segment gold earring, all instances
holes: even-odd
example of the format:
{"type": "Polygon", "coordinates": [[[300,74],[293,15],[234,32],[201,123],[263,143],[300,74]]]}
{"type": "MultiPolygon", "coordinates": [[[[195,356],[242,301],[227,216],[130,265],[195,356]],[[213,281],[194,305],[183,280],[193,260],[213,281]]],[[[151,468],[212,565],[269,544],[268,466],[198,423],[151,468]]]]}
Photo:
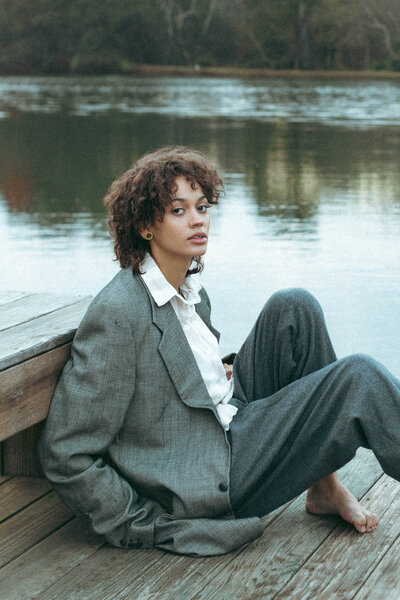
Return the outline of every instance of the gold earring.
{"type": "Polygon", "coordinates": [[[151,232],[147,232],[145,236],[146,240],[151,240],[153,238],[153,234],[151,232]]]}

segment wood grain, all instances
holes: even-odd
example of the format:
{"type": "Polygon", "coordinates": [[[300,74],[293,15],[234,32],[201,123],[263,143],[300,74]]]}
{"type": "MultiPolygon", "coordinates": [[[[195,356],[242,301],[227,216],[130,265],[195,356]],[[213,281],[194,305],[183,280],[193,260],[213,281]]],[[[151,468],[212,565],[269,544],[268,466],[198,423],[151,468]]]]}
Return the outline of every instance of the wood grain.
{"type": "MultiPolygon", "coordinates": [[[[392,545],[381,561],[377,565],[372,574],[361,587],[358,593],[354,596],[354,600],[398,600],[400,596],[400,536],[397,536],[392,545]]],[[[397,521],[399,513],[399,508],[397,505],[397,521]]]]}
{"type": "Polygon", "coordinates": [[[56,496],[53,491],[24,509],[0,524],[0,567],[5,565],[42,540],[53,531],[72,519],[72,513],[56,496]]]}
{"type": "Polygon", "coordinates": [[[0,402],[0,440],[6,439],[17,433],[46,418],[50,401],[59,375],[70,354],[71,343],[69,343],[37,357],[33,358],[0,373],[0,387],[1,391],[0,402]]]}
{"type": "Polygon", "coordinates": [[[76,330],[91,300],[87,299],[69,306],[0,332],[0,371],[67,343],[71,341],[76,330]]]}
{"type": "MultiPolygon", "coordinates": [[[[289,598],[300,598],[304,600],[327,600],[333,598],[353,598],[359,589],[363,578],[367,579],[387,551],[400,534],[400,519],[398,518],[400,506],[400,484],[384,475],[368,493],[363,503],[367,508],[380,516],[380,525],[373,533],[361,535],[343,523],[338,526],[333,533],[312,555],[304,564],[301,569],[291,581],[281,591],[274,600],[285,600],[289,598]]],[[[397,568],[397,574],[398,594],[400,589],[400,573],[397,568]]],[[[387,595],[379,596],[386,599],[387,595]]]]}
{"type": "Polygon", "coordinates": [[[9,302],[12,302],[26,296],[33,295],[31,294],[26,292],[16,291],[0,291],[0,306],[5,304],[9,302]]]}
{"type": "Polygon", "coordinates": [[[44,477],[38,461],[37,452],[37,448],[43,425],[43,421],[27,429],[22,431],[3,442],[3,475],[35,477],[44,477]]]}
{"type": "Polygon", "coordinates": [[[85,299],[85,297],[75,297],[50,293],[39,293],[21,297],[0,306],[0,331],[13,327],[45,315],[59,309],[79,302],[85,299]]]}
{"type": "MultiPolygon", "coordinates": [[[[262,519],[265,529],[264,537],[228,555],[200,559],[161,553],[161,560],[157,551],[135,551],[127,557],[123,551],[116,555],[115,549],[104,547],[55,583],[40,596],[46,600],[54,597],[67,599],[74,592],[76,597],[95,598],[101,596],[102,600],[114,600],[132,597],[136,600],[181,599],[233,599],[272,598],[302,566],[306,557],[311,555],[339,524],[340,520],[335,517],[318,518],[307,514],[304,510],[304,496],[262,519]],[[103,574],[101,583],[98,577],[99,572],[103,574]]],[[[366,451],[343,470],[341,479],[353,481],[353,491],[361,495],[379,478],[382,472],[371,453],[366,451]]]]}
{"type": "Polygon", "coordinates": [[[44,479],[23,477],[18,477],[7,480],[4,484],[0,486],[0,522],[11,516],[50,491],[51,487],[49,483],[44,479]]]}
{"type": "MultiPolygon", "coordinates": [[[[96,552],[104,543],[103,539],[89,531],[82,523],[75,518],[35,546],[0,570],[0,600],[31,600],[35,598],[41,598],[42,591],[50,586],[73,568],[96,552]]],[[[102,573],[98,580],[102,580],[102,573]]]]}

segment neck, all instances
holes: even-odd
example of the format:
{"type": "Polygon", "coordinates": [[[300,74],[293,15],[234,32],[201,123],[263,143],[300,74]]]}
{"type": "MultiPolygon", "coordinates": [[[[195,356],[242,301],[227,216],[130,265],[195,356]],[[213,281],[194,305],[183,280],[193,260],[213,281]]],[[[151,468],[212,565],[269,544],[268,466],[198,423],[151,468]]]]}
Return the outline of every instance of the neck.
{"type": "Polygon", "coordinates": [[[178,261],[168,260],[168,262],[164,262],[157,257],[153,255],[153,258],[157,264],[164,276],[167,280],[179,293],[179,289],[184,280],[191,263],[191,259],[186,259],[182,260],[180,256],[178,261]]]}

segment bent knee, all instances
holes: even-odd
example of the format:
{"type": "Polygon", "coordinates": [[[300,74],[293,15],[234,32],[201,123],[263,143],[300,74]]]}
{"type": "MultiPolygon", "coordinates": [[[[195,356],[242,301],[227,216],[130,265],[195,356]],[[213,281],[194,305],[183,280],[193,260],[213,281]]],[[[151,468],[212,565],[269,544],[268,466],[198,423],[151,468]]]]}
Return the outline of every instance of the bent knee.
{"type": "Polygon", "coordinates": [[[380,372],[384,369],[383,365],[369,355],[362,353],[355,353],[357,354],[350,355],[342,359],[346,364],[349,367],[359,373],[368,372],[380,372]]]}
{"type": "Polygon", "coordinates": [[[321,311],[320,305],[317,299],[310,292],[303,288],[286,288],[288,289],[283,289],[276,292],[270,297],[265,306],[269,308],[277,308],[279,309],[296,306],[321,311]]]}

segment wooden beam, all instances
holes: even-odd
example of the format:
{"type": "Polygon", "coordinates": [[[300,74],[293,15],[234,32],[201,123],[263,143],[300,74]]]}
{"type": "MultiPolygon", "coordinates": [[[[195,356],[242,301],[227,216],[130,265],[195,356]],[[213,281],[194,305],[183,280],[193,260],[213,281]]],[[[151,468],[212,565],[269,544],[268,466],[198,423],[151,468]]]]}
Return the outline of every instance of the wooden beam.
{"type": "Polygon", "coordinates": [[[69,343],[10,368],[0,373],[0,387],[1,391],[0,404],[0,440],[4,440],[25,429],[45,419],[47,415],[49,405],[58,377],[70,354],[71,343],[69,343]]]}
{"type": "Polygon", "coordinates": [[[27,295],[21,297],[2,305],[0,311],[0,331],[22,324],[60,309],[78,303],[86,298],[80,296],[80,298],[50,293],[39,293],[41,294],[27,295]]]}
{"type": "Polygon", "coordinates": [[[4,370],[19,363],[60,346],[71,341],[80,322],[91,300],[86,299],[66,307],[0,332],[0,371],[4,370]]]}

